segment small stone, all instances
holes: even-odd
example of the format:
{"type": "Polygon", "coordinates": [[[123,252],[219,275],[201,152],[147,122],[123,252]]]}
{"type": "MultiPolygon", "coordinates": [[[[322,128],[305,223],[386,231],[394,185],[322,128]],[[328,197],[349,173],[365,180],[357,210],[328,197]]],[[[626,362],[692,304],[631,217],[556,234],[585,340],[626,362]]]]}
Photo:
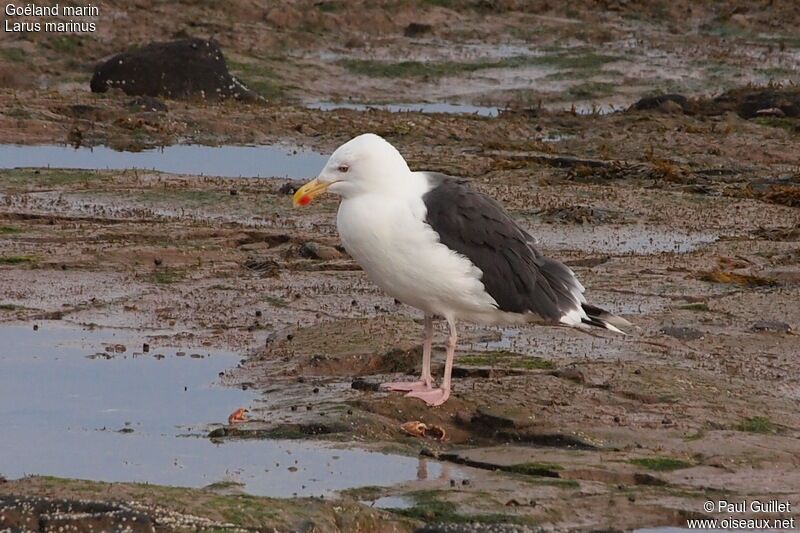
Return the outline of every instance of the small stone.
{"type": "Polygon", "coordinates": [[[342,254],[334,247],[321,244],[310,241],[302,245],[299,251],[299,255],[304,258],[320,260],[333,260],[342,258],[342,254]]]}
{"type": "Polygon", "coordinates": [[[763,320],[755,323],[751,326],[752,331],[759,332],[781,332],[785,333],[793,331],[791,327],[788,323],[778,321],[770,320],[763,320]]]}
{"type": "Polygon", "coordinates": [[[297,185],[293,183],[285,183],[278,189],[278,193],[284,195],[293,195],[297,190],[297,185]]]}
{"type": "Polygon", "coordinates": [[[418,37],[432,32],[433,28],[432,24],[422,23],[413,22],[408,24],[404,30],[404,36],[411,38],[418,37]]]}
{"type": "Polygon", "coordinates": [[[351,388],[356,390],[369,391],[375,392],[379,391],[380,383],[367,381],[362,378],[355,378],[351,384],[351,388]]]}

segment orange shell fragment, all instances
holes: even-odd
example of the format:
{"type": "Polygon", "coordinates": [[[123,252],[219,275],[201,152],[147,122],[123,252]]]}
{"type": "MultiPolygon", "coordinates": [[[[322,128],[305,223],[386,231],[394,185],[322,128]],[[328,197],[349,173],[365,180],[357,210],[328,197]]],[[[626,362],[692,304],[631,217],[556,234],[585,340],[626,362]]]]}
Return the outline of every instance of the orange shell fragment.
{"type": "Polygon", "coordinates": [[[248,411],[244,408],[239,408],[229,415],[228,419],[228,423],[232,425],[233,424],[244,422],[248,420],[246,414],[248,411]]]}
{"type": "Polygon", "coordinates": [[[440,441],[443,441],[447,439],[446,431],[441,427],[433,424],[429,425],[419,421],[409,421],[400,426],[404,432],[412,436],[420,438],[429,438],[440,441]]]}

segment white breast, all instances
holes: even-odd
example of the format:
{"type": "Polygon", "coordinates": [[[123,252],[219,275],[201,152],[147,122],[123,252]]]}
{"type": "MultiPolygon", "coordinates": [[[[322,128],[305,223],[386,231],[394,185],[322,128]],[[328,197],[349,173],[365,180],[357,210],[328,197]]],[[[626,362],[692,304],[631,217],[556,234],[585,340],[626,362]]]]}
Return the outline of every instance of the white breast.
{"type": "Polygon", "coordinates": [[[485,290],[480,280],[481,272],[469,260],[438,242],[437,234],[424,222],[425,207],[420,197],[397,197],[373,193],[342,200],[337,217],[337,225],[342,242],[350,255],[360,264],[372,281],[390,295],[407,304],[446,318],[474,318],[495,312],[495,301],[485,290]]]}

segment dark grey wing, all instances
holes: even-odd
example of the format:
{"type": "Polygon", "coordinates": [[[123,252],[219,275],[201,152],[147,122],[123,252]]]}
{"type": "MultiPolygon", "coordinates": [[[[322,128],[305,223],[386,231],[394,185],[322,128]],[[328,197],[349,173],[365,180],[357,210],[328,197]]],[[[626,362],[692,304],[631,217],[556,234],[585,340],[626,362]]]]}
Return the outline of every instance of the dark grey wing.
{"type": "Polygon", "coordinates": [[[492,198],[471,188],[465,180],[429,172],[428,177],[432,188],[422,197],[427,209],[426,221],[438,235],[441,243],[465,256],[482,271],[482,281],[486,290],[496,301],[500,310],[517,313],[533,312],[546,319],[557,321],[571,311],[581,309],[583,288],[568,267],[557,261],[542,256],[533,246],[533,238],[513,220],[509,214],[492,198]]]}

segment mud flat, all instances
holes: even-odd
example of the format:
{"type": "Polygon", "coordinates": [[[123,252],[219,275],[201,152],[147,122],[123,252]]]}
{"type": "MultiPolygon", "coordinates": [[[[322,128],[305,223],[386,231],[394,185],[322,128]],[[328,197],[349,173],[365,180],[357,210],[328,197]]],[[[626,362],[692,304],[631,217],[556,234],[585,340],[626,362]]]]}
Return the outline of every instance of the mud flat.
{"type": "MultiPolygon", "coordinates": [[[[0,352],[0,453],[0,528],[64,525],[101,529],[125,520],[142,529],[396,530],[496,527],[554,531],[685,527],[689,518],[702,518],[707,500],[785,500],[800,508],[797,330],[800,326],[800,185],[797,118],[774,111],[747,118],[719,93],[745,84],[796,81],[799,42],[792,38],[791,6],[732,13],[692,2],[697,28],[678,32],[689,3],[594,12],[579,2],[568,13],[543,8],[533,14],[499,6],[486,11],[449,2],[426,2],[427,29],[415,26],[418,12],[397,5],[391,19],[370,7],[356,16],[346,7],[276,12],[233,2],[224,16],[210,5],[164,6],[165,14],[131,6],[129,40],[163,39],[192,20],[213,20],[231,71],[268,100],[259,104],[170,101],[141,105],[121,93],[89,94],[87,65],[113,53],[101,23],[96,37],[0,42],[0,143],[0,352]],[[335,198],[296,212],[288,194],[343,140],[367,130],[384,135],[406,155],[412,167],[462,175],[503,202],[549,253],[574,268],[595,302],[627,317],[637,326],[625,337],[548,328],[464,327],[453,398],[439,409],[376,390],[379,382],[418,372],[422,317],[377,290],[341,248],[334,228],[335,198]],[[642,95],[670,90],[684,94],[688,103],[627,110],[642,95]],[[410,437],[399,426],[415,419],[445,429],[446,441],[410,437]],[[249,408],[249,421],[228,425],[226,416],[239,406],[249,408]],[[391,107],[417,101],[432,107],[391,107]]],[[[437,330],[433,361],[442,365],[443,331],[437,330]]]]}

